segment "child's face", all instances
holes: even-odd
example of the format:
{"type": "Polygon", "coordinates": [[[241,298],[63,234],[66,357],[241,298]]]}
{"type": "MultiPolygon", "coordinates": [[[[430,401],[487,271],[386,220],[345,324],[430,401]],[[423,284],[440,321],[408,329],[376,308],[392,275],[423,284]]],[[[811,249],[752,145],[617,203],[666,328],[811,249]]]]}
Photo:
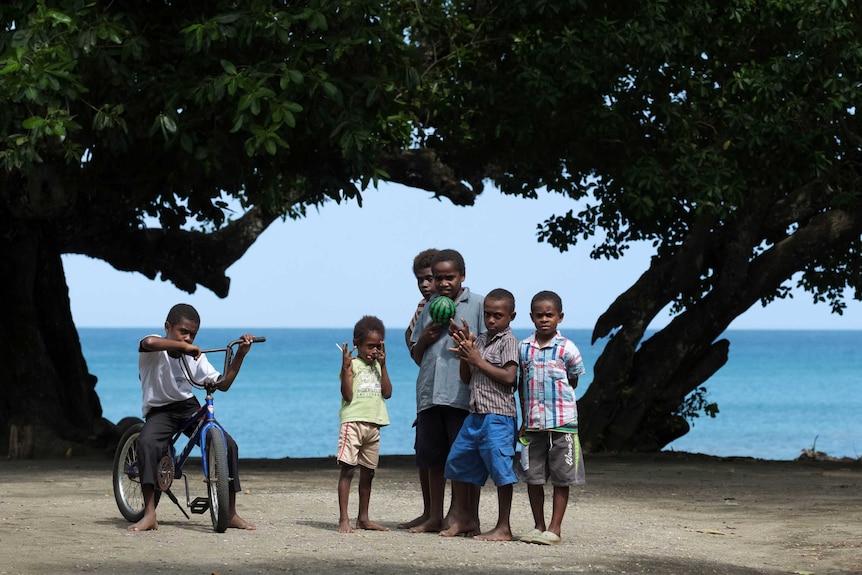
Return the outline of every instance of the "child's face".
{"type": "Polygon", "coordinates": [[[441,295],[446,296],[454,300],[459,296],[462,290],[462,283],[465,279],[465,275],[459,272],[454,262],[450,261],[443,261],[435,264],[432,268],[433,276],[436,287],[436,292],[441,295]]]}
{"type": "Polygon", "coordinates": [[[423,297],[426,301],[431,295],[435,293],[435,287],[434,278],[430,266],[419,270],[415,275],[417,282],[417,286],[423,297]]]}
{"type": "Polygon", "coordinates": [[[166,338],[177,341],[181,341],[189,344],[193,343],[199,329],[199,324],[186,318],[181,318],[178,322],[171,324],[167,322],[165,324],[166,338]]]}
{"type": "Polygon", "coordinates": [[[515,312],[512,308],[511,301],[502,299],[486,299],[484,301],[484,311],[483,309],[484,324],[487,329],[487,335],[489,339],[495,335],[503,331],[508,327],[515,316],[515,312]]]}
{"type": "Polygon", "coordinates": [[[557,328],[563,317],[563,312],[557,309],[555,303],[549,300],[541,300],[534,303],[531,308],[530,316],[535,326],[537,336],[541,339],[547,339],[552,337],[556,334],[557,328]]]}
{"type": "Polygon", "coordinates": [[[367,364],[371,364],[377,359],[383,348],[383,338],[379,332],[373,331],[359,341],[353,341],[357,348],[357,357],[361,359],[367,364]]]}

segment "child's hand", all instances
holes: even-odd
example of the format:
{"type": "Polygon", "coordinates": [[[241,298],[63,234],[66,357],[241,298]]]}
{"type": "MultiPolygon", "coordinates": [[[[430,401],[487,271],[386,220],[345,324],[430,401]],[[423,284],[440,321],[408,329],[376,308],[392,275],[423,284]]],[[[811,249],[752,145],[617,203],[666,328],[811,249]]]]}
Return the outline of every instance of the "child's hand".
{"type": "Polygon", "coordinates": [[[202,354],[202,350],[196,345],[192,344],[186,344],[186,346],[182,353],[192,357],[196,360],[198,360],[202,354]]]}
{"type": "Polygon", "coordinates": [[[349,352],[348,349],[348,343],[344,342],[341,346],[342,354],[342,370],[352,369],[352,360],[353,358],[352,353],[358,349],[354,346],[349,352]]]}
{"type": "Polygon", "coordinates": [[[440,324],[430,323],[423,329],[420,335],[420,339],[424,339],[429,344],[435,342],[441,336],[442,332],[442,325],[440,324]]]}
{"type": "Polygon", "coordinates": [[[461,345],[465,340],[460,332],[456,332],[451,335],[452,342],[453,340],[454,347],[446,348],[451,351],[459,354],[461,345]]]}
{"type": "Polygon", "coordinates": [[[243,356],[248,353],[252,344],[254,337],[252,334],[245,334],[238,338],[242,340],[238,347],[237,354],[243,356]]]}
{"type": "Polygon", "coordinates": [[[470,329],[468,324],[464,318],[461,318],[462,326],[459,326],[455,323],[454,319],[450,319],[448,327],[448,331],[449,335],[454,337],[454,333],[460,333],[461,336],[466,339],[470,336],[470,329]]]}
{"type": "Polygon", "coordinates": [[[475,344],[475,338],[471,332],[469,339],[463,341],[459,346],[459,358],[472,366],[478,366],[481,360],[481,355],[475,344]]]}
{"type": "Polygon", "coordinates": [[[382,369],[385,367],[386,354],[385,349],[385,342],[381,341],[380,349],[377,354],[377,360],[382,369]]]}
{"type": "Polygon", "coordinates": [[[475,345],[475,336],[471,331],[465,336],[461,331],[457,331],[452,334],[452,338],[455,348],[447,348],[451,351],[458,353],[460,359],[465,361],[471,365],[476,365],[481,358],[481,355],[475,345]]]}

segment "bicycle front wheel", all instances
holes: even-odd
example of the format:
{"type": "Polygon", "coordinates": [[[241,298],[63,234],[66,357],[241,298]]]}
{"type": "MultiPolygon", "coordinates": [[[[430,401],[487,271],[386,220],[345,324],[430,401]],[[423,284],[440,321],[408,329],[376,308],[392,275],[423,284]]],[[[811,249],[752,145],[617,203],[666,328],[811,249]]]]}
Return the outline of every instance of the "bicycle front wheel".
{"type": "Polygon", "coordinates": [[[227,450],[224,436],[219,429],[212,427],[206,432],[206,443],[207,477],[209,506],[213,528],[216,532],[223,533],[227,528],[229,517],[229,474],[227,460],[227,450]]]}

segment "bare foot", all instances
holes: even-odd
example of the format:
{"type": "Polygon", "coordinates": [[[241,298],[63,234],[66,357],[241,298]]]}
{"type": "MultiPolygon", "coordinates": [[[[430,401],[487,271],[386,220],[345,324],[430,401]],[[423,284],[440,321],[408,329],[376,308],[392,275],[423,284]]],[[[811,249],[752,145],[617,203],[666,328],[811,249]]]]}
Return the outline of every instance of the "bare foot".
{"type": "Polygon", "coordinates": [[[246,521],[237,515],[235,514],[228,522],[228,528],[233,528],[245,530],[256,530],[256,526],[246,521]]]}
{"type": "Polygon", "coordinates": [[[441,519],[429,519],[409,529],[409,532],[414,533],[428,533],[439,532],[443,527],[441,519]]]}
{"type": "Polygon", "coordinates": [[[492,530],[484,533],[482,533],[474,536],[474,539],[485,541],[512,541],[513,537],[510,528],[506,527],[499,527],[499,526],[492,530]]]}
{"type": "Polygon", "coordinates": [[[347,534],[348,533],[353,533],[354,531],[351,526],[348,519],[339,520],[338,527],[338,532],[347,534]]]}
{"type": "Polygon", "coordinates": [[[158,524],[155,517],[150,517],[145,515],[140,521],[128,527],[128,531],[133,532],[137,532],[153,530],[158,530],[158,524]]]}
{"type": "Polygon", "coordinates": [[[429,515],[424,514],[408,522],[398,524],[398,529],[410,529],[419,525],[425,522],[429,519],[429,515]]]}
{"type": "Polygon", "coordinates": [[[439,535],[446,537],[452,537],[462,535],[468,535],[472,533],[478,532],[478,527],[473,522],[463,522],[455,520],[451,520],[448,529],[440,531],[439,535]]]}
{"type": "Polygon", "coordinates": [[[373,522],[369,520],[361,520],[357,519],[356,524],[356,529],[368,530],[383,531],[388,531],[389,528],[378,524],[373,522]]]}

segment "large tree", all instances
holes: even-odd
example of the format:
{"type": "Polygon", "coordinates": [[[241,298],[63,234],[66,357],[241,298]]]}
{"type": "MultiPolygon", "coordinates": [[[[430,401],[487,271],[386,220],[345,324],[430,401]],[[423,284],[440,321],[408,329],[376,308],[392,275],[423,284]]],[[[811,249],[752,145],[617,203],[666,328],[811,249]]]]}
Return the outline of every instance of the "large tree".
{"type": "Polygon", "coordinates": [[[71,318],[60,253],[81,253],[105,260],[116,268],[164,278],[191,292],[199,284],[225,296],[229,284],[224,272],[272,221],[324,201],[361,200],[361,189],[378,179],[400,182],[469,205],[489,180],[505,192],[535,197],[541,189],[566,194],[587,207],[549,218],[539,236],[561,249],[595,236],[594,257],[620,257],[629,241],[653,241],[657,253],[645,274],[600,317],[593,339],[611,335],[583,404],[582,436],[590,449],[656,449],[685,432],[686,398],[726,361],[728,344],[718,338],[730,322],[754,303],[787,295],[787,280],[800,271],[802,285],[840,311],[844,287],[859,289],[860,210],[857,189],[860,131],[854,105],[862,62],[858,15],[841,1],[619,2],[281,2],[91,3],[84,0],[42,0],[0,7],[0,137],[0,258],[8,313],[0,337],[8,355],[0,370],[0,446],[11,422],[40,422],[65,439],[101,444],[111,441],[71,318]],[[677,314],[668,327],[644,341],[645,327],[669,304],[677,314]],[[226,206],[239,205],[242,212],[233,217],[226,206]]]}

